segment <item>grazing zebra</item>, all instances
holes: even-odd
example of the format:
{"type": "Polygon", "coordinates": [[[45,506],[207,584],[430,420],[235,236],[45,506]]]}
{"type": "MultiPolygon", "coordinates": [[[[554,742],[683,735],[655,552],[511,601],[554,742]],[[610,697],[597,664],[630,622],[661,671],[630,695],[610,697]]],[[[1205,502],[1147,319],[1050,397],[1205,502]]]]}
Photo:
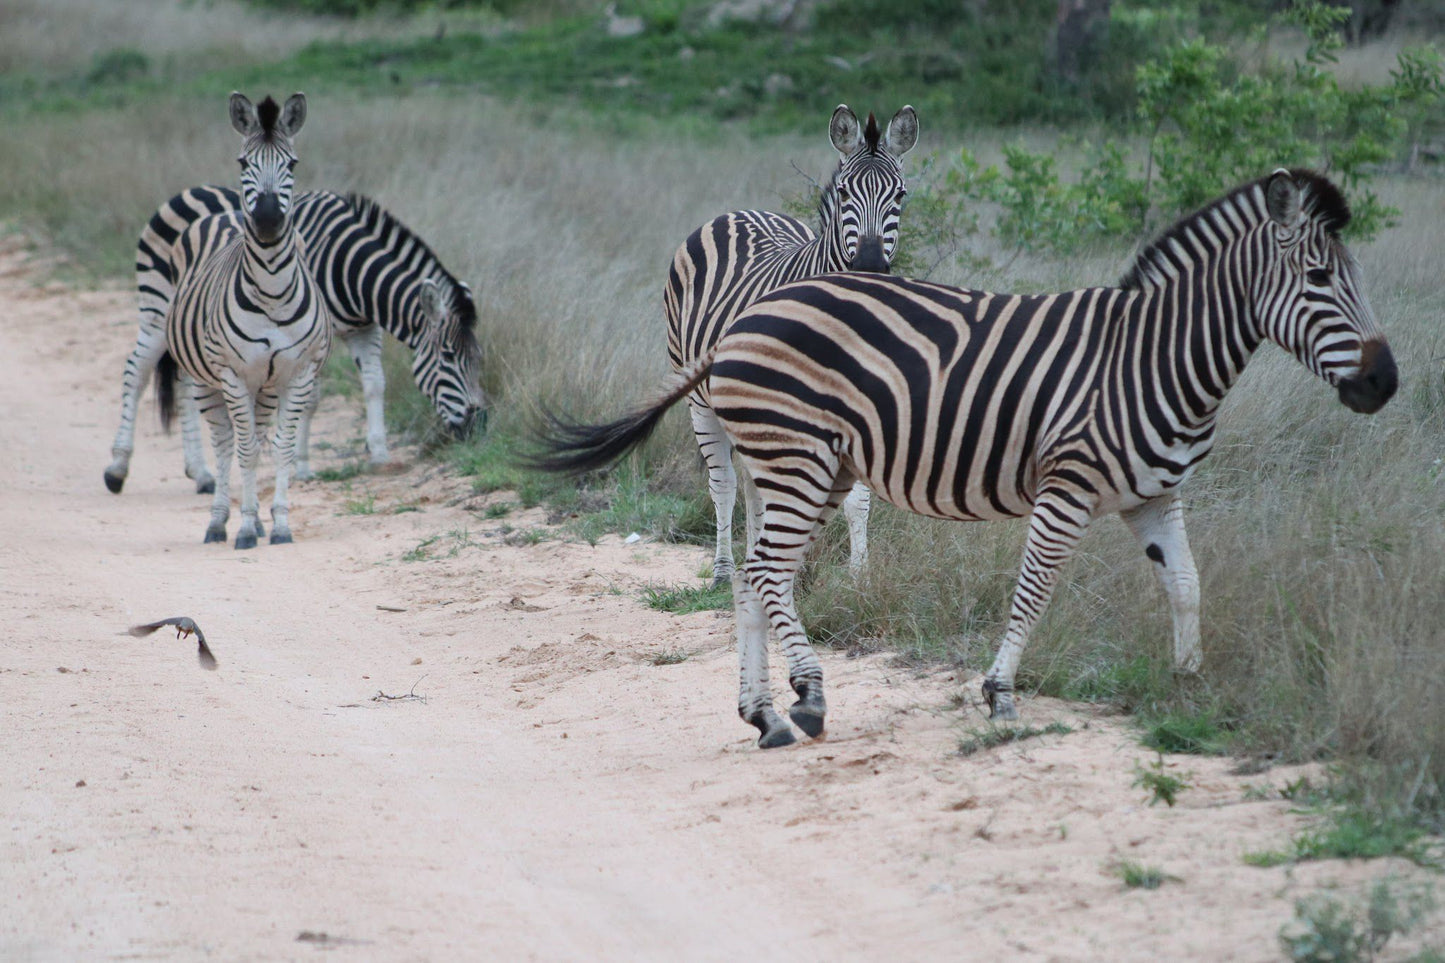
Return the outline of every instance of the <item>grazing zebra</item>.
{"type": "MultiPolygon", "coordinates": [[[[318,191],[299,194],[294,201],[292,218],[302,242],[307,269],[319,284],[337,333],[346,344],[361,374],[367,417],[367,440],[370,462],[379,465],[389,460],[383,407],[385,386],[381,360],[382,329],[414,350],[412,369],[416,382],[448,427],[460,438],[485,421],[487,402],[479,384],[481,355],[475,336],[476,310],[470,288],[448,272],[425,242],[373,199],[360,195],[318,191]],[[426,282],[434,281],[435,295],[425,294],[426,282]]],[[[175,195],[155,212],[139,237],[136,266],[140,324],[137,341],[126,364],[123,382],[121,422],[112,447],[113,461],[104,474],[108,489],[119,494],[126,478],[134,445],[135,419],[141,393],[165,347],[165,317],[176,288],[170,262],[172,247],[189,224],[205,216],[240,210],[240,195],[232,188],[201,185],[175,195]]],[[[212,491],[213,480],[205,462],[198,413],[188,390],[180,394],[185,471],[201,492],[212,491]]],[[[309,478],[309,410],[299,428],[295,478],[309,478]]]]}
{"type": "Polygon", "coordinates": [[[1350,214],[1338,188],[1312,171],[1280,171],[1232,192],[1175,225],[1142,251],[1119,285],[1040,296],[999,295],[883,276],[837,274],[787,285],[744,310],[714,349],[670,379],[656,402],[606,426],[552,425],[544,466],[574,472],[607,463],[643,439],[667,407],[696,390],[704,390],[764,500],[761,529],[734,588],[741,675],[740,715],[761,731],[761,747],[787,745],[795,736],[772,706],[765,639],[771,627],[786,655],[797,701],[790,718],[811,737],[823,731],[825,710],[820,666],[796,614],[792,587],[806,547],[858,478],[891,503],[924,515],[965,521],[1030,516],[1029,530],[1006,633],[982,687],[995,718],[1017,718],[1012,688],[1021,652],[1053,589],[1059,568],[1071,555],[1093,517],[1119,511],[1154,565],[1173,609],[1175,666],[1189,672],[1200,665],[1198,580],[1185,531],[1178,488],[1211,449],[1219,405],[1257,347],[1272,340],[1331,385],[1347,408],[1368,414],[1381,408],[1397,389],[1396,363],[1362,289],[1357,264],[1338,237],[1350,214]]]}
{"type": "Polygon", "coordinates": [[[299,420],[314,401],[319,371],[329,351],[331,323],[318,286],[306,269],[301,244],[290,218],[295,158],[292,140],[306,119],[305,95],[293,94],[281,108],[269,96],[257,106],[238,92],[229,99],[232,125],[245,140],[240,158],[242,210],[198,219],[181,234],[171,252],[176,289],[165,321],[167,351],[158,365],[162,399],[175,399],[171,387],[178,365],[196,384],[196,401],[210,424],[217,463],[215,493],[205,543],[226,541],[231,456],[234,447],[242,475],[241,522],[234,545],[238,549],[253,548],[260,533],[256,476],[262,430],[273,414],[279,419],[273,447],[276,472],[271,543],[290,543],[288,488],[299,420]]]}
{"type": "MultiPolygon", "coordinates": [[[[724,214],[693,232],[675,253],[664,294],[669,360],[676,371],[693,363],[715,344],[741,310],[762,295],[786,283],[821,274],[849,270],[887,272],[896,247],[901,209],[906,192],[902,158],[916,143],[919,126],[912,106],[900,108],[882,134],[871,112],[864,127],[846,105],[838,105],[829,123],[829,136],[840,163],[819,198],[821,232],[816,236],[805,224],[787,215],[749,210],[724,214]]],[[[737,485],[731,443],[701,390],[688,399],[693,428],[708,471],[709,487],[716,514],[715,585],[729,584],[733,575],[732,520],[737,485]]],[[[867,487],[858,484],[844,506],[850,529],[850,567],[856,575],[866,561],[866,527],[870,501],[867,487]]],[[[749,544],[755,533],[758,504],[750,484],[745,488],[749,544]]]]}

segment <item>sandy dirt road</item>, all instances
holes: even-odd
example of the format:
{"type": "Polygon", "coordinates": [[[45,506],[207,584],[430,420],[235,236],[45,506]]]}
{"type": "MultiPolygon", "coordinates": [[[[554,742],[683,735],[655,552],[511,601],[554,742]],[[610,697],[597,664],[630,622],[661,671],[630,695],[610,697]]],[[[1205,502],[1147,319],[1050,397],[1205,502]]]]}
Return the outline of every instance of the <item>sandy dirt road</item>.
{"type": "MultiPolygon", "coordinates": [[[[846,960],[1279,959],[1276,934],[1300,894],[1407,869],[1388,862],[1259,870],[1241,864],[1242,852],[1282,846],[1301,821],[1283,801],[1246,801],[1245,785],[1284,786],[1298,770],[1235,777],[1230,759],[1168,758],[1192,785],[1175,808],[1151,807],[1133,784],[1135,765],[1152,761],[1126,720],[1037,698],[1023,706],[1027,723],[1062,720],[1074,731],[960,758],[958,737],[984,724],[978,705],[949,705],[965,680],[870,659],[825,655],[831,727],[827,740],[762,754],[736,716],[731,614],[662,615],[637,600],[643,584],[694,579],[703,550],[605,540],[598,545],[506,536],[545,525],[540,511],[489,520],[465,482],[426,464],[345,484],[303,483],[293,494],[294,545],[243,551],[201,544],[209,504],[181,474],[178,439],[160,435],[147,399],[130,480],[120,497],[101,485],[117,414],[119,374],[134,331],[128,290],[76,291],[55,284],[13,244],[0,248],[0,857],[0,960],[203,959],[509,960],[748,959],[777,955],[846,960]],[[119,633],[134,623],[184,613],[205,627],[221,669],[200,671],[192,644],[162,632],[140,640],[119,633]],[[1123,858],[1158,867],[1178,878],[1156,892],[1126,889],[1111,868],[1123,858]],[[658,653],[681,651],[686,661],[654,665],[658,653]]],[[[354,443],[360,414],[329,400],[316,434],[341,448],[354,443]]]]}

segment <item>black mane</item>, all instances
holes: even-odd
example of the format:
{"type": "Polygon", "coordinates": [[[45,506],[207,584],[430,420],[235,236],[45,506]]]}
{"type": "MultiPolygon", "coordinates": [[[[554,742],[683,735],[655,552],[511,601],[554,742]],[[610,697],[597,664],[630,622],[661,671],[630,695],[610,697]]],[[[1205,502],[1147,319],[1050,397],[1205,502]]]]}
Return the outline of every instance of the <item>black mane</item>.
{"type": "Polygon", "coordinates": [[[877,154],[879,149],[880,133],[879,128],[874,113],[870,111],[864,131],[864,136],[867,149],[872,154],[877,154]]]}
{"type": "MultiPolygon", "coordinates": [[[[1197,211],[1182,218],[1158,235],[1141,250],[1119,283],[1121,288],[1136,289],[1143,287],[1147,268],[1167,257],[1167,250],[1171,243],[1185,239],[1196,224],[1221,207],[1235,205],[1240,197],[1259,189],[1262,193],[1272,174],[1240,186],[1197,211]]],[[[1302,209],[1306,216],[1319,222],[1330,235],[1336,237],[1348,226],[1352,214],[1340,189],[1321,174],[1309,169],[1295,168],[1287,172],[1300,189],[1302,209]]]]}
{"type": "Polygon", "coordinates": [[[269,94],[257,106],[257,113],[264,139],[270,141],[276,133],[276,126],[280,113],[280,107],[269,94]]]}
{"type": "Polygon", "coordinates": [[[345,196],[346,204],[356,212],[368,229],[380,235],[392,237],[403,243],[409,241],[417,246],[430,260],[432,275],[440,275],[451,288],[454,306],[459,322],[452,347],[461,353],[476,354],[480,350],[475,338],[477,316],[475,304],[471,291],[446,269],[426,242],[399,219],[372,198],[356,192],[348,192],[345,196]]]}

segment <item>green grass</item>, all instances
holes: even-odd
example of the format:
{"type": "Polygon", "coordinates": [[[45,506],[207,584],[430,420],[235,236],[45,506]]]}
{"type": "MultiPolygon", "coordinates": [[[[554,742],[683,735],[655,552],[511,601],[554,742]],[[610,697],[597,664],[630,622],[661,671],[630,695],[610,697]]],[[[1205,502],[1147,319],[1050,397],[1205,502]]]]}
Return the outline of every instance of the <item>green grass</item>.
{"type": "MultiPolygon", "coordinates": [[[[1292,922],[1281,929],[1279,939],[1286,958],[1297,963],[1367,963],[1377,959],[1391,938],[1412,932],[1436,904],[1433,888],[1401,883],[1387,878],[1374,881],[1367,894],[1356,900],[1346,900],[1327,893],[1319,893],[1297,900],[1292,922]]],[[[1427,947],[1407,958],[1414,963],[1442,960],[1440,947],[1427,947]]]]}
{"type": "Polygon", "coordinates": [[[1151,806],[1161,802],[1172,808],[1181,793],[1191,787],[1187,779],[1188,774],[1177,776],[1166,771],[1166,766],[1162,754],[1156,758],[1155,763],[1148,767],[1141,766],[1136,762],[1134,770],[1135,778],[1132,785],[1146,790],[1150,793],[1148,801],[1151,806]]]}
{"type": "Polygon", "coordinates": [[[376,513],[376,495],[368,495],[363,498],[347,500],[344,504],[342,515],[371,515],[376,513]]]}
{"type": "Polygon", "coordinates": [[[643,591],[643,600],[648,607],[656,610],[678,614],[687,614],[702,611],[731,609],[733,600],[730,585],[716,588],[709,586],[662,585],[647,585],[643,591]]]}
{"type": "Polygon", "coordinates": [[[1228,745],[1227,733],[1222,729],[1216,717],[1209,713],[1201,711],[1180,713],[1153,719],[1140,719],[1146,730],[1142,740],[1144,745],[1164,753],[1218,755],[1226,752],[1228,745]]]}
{"type": "Polygon", "coordinates": [[[365,473],[367,467],[363,461],[348,461],[339,467],[316,470],[315,475],[318,480],[325,482],[342,482],[351,480],[365,473]]]}
{"type": "Polygon", "coordinates": [[[693,654],[689,651],[678,648],[669,648],[654,652],[645,657],[649,664],[656,666],[662,666],[679,664],[688,660],[693,654]]]}
{"type": "Polygon", "coordinates": [[[1122,860],[1112,868],[1127,888],[1153,890],[1158,889],[1166,883],[1180,881],[1178,877],[1166,873],[1158,867],[1151,867],[1129,860],[1122,860]]]}
{"type": "Polygon", "coordinates": [[[1367,859],[1394,857],[1407,859],[1419,865],[1434,868],[1440,868],[1439,840],[1431,838],[1422,827],[1407,818],[1347,805],[1335,808],[1318,823],[1298,834],[1287,849],[1246,853],[1244,859],[1247,864],[1263,868],[1324,859],[1367,859]]]}
{"type": "Polygon", "coordinates": [[[1066,735],[1074,731],[1069,725],[1059,722],[1055,722],[1043,727],[1026,726],[992,726],[988,728],[976,730],[960,740],[957,751],[958,756],[967,756],[1006,745],[1046,735],[1066,735]]]}

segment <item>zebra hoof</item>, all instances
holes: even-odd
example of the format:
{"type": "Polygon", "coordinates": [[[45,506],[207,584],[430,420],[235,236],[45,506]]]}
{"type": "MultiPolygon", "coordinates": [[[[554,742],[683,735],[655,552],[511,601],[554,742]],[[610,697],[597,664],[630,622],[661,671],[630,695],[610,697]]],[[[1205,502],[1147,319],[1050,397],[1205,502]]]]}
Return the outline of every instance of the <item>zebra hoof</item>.
{"type": "Polygon", "coordinates": [[[782,748],[793,744],[797,741],[790,727],[785,724],[781,724],[777,727],[764,733],[758,740],[758,747],[761,749],[782,748]]]}
{"type": "Polygon", "coordinates": [[[257,539],[265,537],[266,531],[263,523],[258,516],[254,524],[254,533],[257,539]]]}
{"type": "Polygon", "coordinates": [[[273,531],[270,537],[270,544],[274,545],[279,544],[290,544],[294,541],[291,533],[287,532],[273,531]]]}
{"type": "Polygon", "coordinates": [[[990,718],[999,721],[1013,721],[1018,719],[1018,713],[1011,688],[1001,684],[992,679],[985,679],[982,688],[983,696],[990,709],[990,718]]]}
{"type": "Polygon", "coordinates": [[[116,494],[121,493],[125,480],[125,476],[116,474],[109,470],[104,472],[104,479],[106,487],[111,493],[116,494]]]}
{"type": "Polygon", "coordinates": [[[237,535],[234,546],[238,550],[243,550],[255,548],[257,544],[257,536],[252,532],[242,532],[237,535]]]}
{"type": "Polygon", "coordinates": [[[227,536],[225,526],[221,524],[208,527],[204,540],[204,544],[223,543],[227,542],[227,536]]]}
{"type": "Polygon", "coordinates": [[[789,716],[793,723],[809,737],[815,739],[823,734],[825,727],[825,707],[817,703],[807,703],[801,700],[790,707],[789,716]]]}
{"type": "Polygon", "coordinates": [[[732,584],[732,574],[716,575],[713,580],[711,588],[715,590],[725,588],[730,588],[732,584]]]}
{"type": "Polygon", "coordinates": [[[196,493],[201,494],[210,494],[215,492],[215,482],[214,477],[208,475],[201,479],[196,481],[196,493]]]}

